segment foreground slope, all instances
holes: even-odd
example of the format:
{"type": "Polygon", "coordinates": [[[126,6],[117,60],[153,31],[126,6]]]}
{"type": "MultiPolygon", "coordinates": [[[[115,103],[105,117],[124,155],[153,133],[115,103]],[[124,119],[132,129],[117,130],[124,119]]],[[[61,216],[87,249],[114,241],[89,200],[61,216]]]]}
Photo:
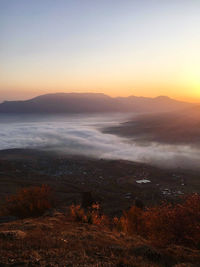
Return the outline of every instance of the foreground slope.
{"type": "Polygon", "coordinates": [[[129,236],[121,232],[121,233],[114,230],[110,230],[104,226],[100,226],[80,223],[70,221],[66,215],[55,211],[51,216],[45,216],[35,219],[28,219],[20,220],[10,223],[0,224],[0,262],[1,266],[90,266],[127,266],[142,267],[146,266],[150,267],[167,266],[193,267],[197,266],[200,261],[200,256],[198,250],[173,245],[163,248],[155,248],[147,241],[138,236],[129,236]]]}

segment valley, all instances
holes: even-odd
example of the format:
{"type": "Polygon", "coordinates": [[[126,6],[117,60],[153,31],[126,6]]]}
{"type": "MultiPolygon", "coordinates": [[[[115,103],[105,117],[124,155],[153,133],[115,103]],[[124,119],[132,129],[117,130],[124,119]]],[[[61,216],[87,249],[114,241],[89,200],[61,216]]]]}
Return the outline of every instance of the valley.
{"type": "Polygon", "coordinates": [[[94,159],[96,158],[80,156],[72,156],[59,153],[24,149],[12,149],[10,150],[4,150],[0,151],[0,199],[2,200],[8,195],[13,194],[22,187],[27,187],[35,185],[47,184],[54,190],[57,200],[58,205],[60,208],[74,204],[80,204],[83,192],[91,192],[94,199],[101,204],[104,213],[113,216],[117,216],[121,215],[122,211],[127,209],[134,204],[135,199],[139,199],[147,206],[151,206],[160,203],[164,200],[175,202],[177,198],[185,194],[189,194],[195,192],[200,193],[199,177],[200,173],[197,171],[174,169],[162,169],[141,163],[122,160],[94,159]],[[145,184],[145,180],[150,181],[145,184]]]}

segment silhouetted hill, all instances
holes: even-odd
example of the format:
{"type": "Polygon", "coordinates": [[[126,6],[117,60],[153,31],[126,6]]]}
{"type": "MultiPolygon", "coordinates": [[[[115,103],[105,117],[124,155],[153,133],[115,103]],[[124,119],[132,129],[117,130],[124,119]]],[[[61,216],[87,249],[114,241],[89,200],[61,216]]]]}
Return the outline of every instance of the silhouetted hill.
{"type": "Polygon", "coordinates": [[[156,142],[170,144],[184,144],[198,146],[200,145],[200,106],[194,106],[194,107],[179,111],[174,112],[158,113],[139,115],[134,118],[133,119],[118,126],[115,126],[104,129],[104,132],[109,133],[113,133],[122,136],[128,137],[136,141],[143,142],[156,142]]]}
{"type": "Polygon", "coordinates": [[[0,104],[0,113],[79,113],[106,112],[151,112],[175,110],[187,108],[193,105],[185,102],[177,101],[167,97],[163,96],[152,98],[131,96],[129,97],[119,97],[113,98],[109,96],[103,94],[93,93],[57,93],[55,94],[48,94],[39,96],[29,100],[23,101],[6,101],[0,104]]]}

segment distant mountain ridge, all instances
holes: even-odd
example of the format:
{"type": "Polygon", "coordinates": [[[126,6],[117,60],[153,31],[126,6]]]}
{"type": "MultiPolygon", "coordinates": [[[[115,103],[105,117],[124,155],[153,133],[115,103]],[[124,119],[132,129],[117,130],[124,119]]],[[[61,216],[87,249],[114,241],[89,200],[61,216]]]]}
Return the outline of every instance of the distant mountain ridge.
{"type": "Polygon", "coordinates": [[[6,101],[0,104],[0,113],[89,113],[112,112],[161,112],[178,110],[183,109],[194,106],[194,104],[178,101],[170,98],[166,96],[160,96],[155,98],[141,97],[132,96],[126,97],[115,97],[115,98],[99,93],[57,93],[53,94],[47,94],[36,97],[28,100],[22,101],[6,101]]]}

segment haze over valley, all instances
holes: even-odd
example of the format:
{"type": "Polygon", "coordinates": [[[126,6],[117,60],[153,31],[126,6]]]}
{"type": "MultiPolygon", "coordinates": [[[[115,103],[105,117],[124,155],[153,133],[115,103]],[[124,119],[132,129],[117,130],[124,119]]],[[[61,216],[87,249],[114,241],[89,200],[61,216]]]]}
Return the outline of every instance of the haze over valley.
{"type": "Polygon", "coordinates": [[[0,123],[1,127],[0,140],[0,149],[26,148],[58,151],[67,154],[90,156],[100,158],[120,159],[143,162],[162,167],[189,168],[199,169],[199,158],[200,154],[199,147],[199,108],[194,104],[176,101],[167,97],[147,98],[142,97],[118,98],[111,98],[102,94],[51,94],[38,97],[27,101],[5,102],[0,105],[0,123]]]}

